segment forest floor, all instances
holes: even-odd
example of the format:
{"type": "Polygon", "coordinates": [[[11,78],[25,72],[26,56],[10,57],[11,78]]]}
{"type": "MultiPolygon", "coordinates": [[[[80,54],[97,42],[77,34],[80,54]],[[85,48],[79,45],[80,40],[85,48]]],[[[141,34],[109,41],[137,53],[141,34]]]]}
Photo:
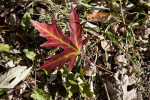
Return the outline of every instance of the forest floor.
{"type": "Polygon", "coordinates": [[[0,7],[0,100],[33,100],[31,99],[40,100],[63,100],[67,99],[76,100],[145,100],[150,100],[150,4],[149,0],[83,0],[1,0],[0,7]],[[68,69],[68,63],[64,64],[63,68],[59,71],[57,68],[52,71],[45,70],[36,70],[54,55],[63,52],[63,49],[58,47],[41,47],[40,45],[46,42],[46,39],[40,36],[40,32],[31,24],[30,19],[36,20],[41,23],[45,23],[51,25],[51,20],[53,17],[63,34],[70,37],[70,32],[67,24],[70,20],[71,4],[80,18],[80,23],[87,22],[83,27],[82,38],[84,39],[90,36],[89,40],[87,42],[82,48],[84,54],[91,62],[81,55],[78,55],[73,68],[70,72],[68,69]],[[95,67],[95,64],[101,67],[103,68],[95,67]],[[103,70],[102,68],[109,70],[110,71],[103,70]]]}

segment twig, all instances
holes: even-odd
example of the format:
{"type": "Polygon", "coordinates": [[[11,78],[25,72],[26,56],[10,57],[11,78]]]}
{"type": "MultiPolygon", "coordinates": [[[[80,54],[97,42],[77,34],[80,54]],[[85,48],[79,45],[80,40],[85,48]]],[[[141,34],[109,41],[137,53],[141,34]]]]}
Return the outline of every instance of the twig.
{"type": "Polygon", "coordinates": [[[123,21],[124,26],[125,25],[125,21],[124,14],[122,8],[122,1],[120,0],[120,2],[121,14],[123,21]]]}
{"type": "Polygon", "coordinates": [[[110,100],[109,94],[106,86],[106,83],[104,83],[104,85],[106,92],[108,100],[110,100]]]}
{"type": "Polygon", "coordinates": [[[36,77],[36,69],[35,62],[33,60],[34,65],[33,63],[35,74],[35,89],[36,87],[36,80],[37,82],[36,77]]]}
{"type": "Polygon", "coordinates": [[[126,35],[127,31],[125,24],[125,20],[124,15],[122,8],[122,1],[120,0],[120,4],[121,14],[123,22],[123,25],[125,29],[124,35],[126,35]]]}
{"type": "Polygon", "coordinates": [[[81,53],[82,56],[86,58],[84,59],[86,59],[91,63],[96,66],[112,74],[114,73],[104,68],[97,65],[88,59],[85,55],[81,53]]]}
{"type": "Polygon", "coordinates": [[[36,68],[35,70],[35,89],[36,87],[36,68]]]}

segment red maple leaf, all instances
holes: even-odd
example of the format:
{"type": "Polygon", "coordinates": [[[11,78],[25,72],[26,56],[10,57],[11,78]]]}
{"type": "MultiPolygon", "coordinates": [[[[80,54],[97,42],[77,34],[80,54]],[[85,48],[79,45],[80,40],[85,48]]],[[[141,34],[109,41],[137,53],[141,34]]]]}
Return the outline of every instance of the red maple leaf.
{"type": "Polygon", "coordinates": [[[53,18],[52,20],[52,24],[50,25],[48,25],[44,23],[40,23],[31,19],[32,20],[30,20],[35,28],[40,32],[40,36],[45,37],[47,40],[48,41],[41,45],[42,46],[47,47],[56,46],[61,48],[65,50],[62,53],[58,54],[55,55],[50,58],[50,60],[48,60],[38,69],[48,69],[50,71],[56,68],[57,66],[60,70],[66,62],[70,62],[69,66],[69,70],[71,70],[73,68],[76,58],[80,53],[80,51],[83,45],[89,38],[89,36],[87,39],[83,40],[82,39],[83,24],[80,24],[79,21],[79,17],[76,13],[73,7],[73,6],[71,7],[70,22],[69,21],[68,25],[70,32],[70,37],[67,36],[62,33],[54,20],[53,18]]]}

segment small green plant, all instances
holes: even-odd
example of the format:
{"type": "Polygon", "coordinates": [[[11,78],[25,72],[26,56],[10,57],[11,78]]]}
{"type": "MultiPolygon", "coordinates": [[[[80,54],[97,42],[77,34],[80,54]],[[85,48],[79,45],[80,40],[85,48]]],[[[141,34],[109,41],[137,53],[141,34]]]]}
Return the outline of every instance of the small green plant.
{"type": "Polygon", "coordinates": [[[25,53],[26,57],[30,59],[30,60],[34,60],[36,55],[33,51],[28,51],[28,49],[24,49],[23,52],[25,53]]]}
{"type": "Polygon", "coordinates": [[[31,25],[30,21],[31,17],[29,13],[27,12],[26,12],[23,17],[22,20],[22,26],[24,31],[27,32],[28,32],[28,28],[29,29],[31,25]]]}
{"type": "Polygon", "coordinates": [[[61,70],[62,75],[62,79],[64,87],[66,88],[67,93],[67,97],[70,98],[74,95],[72,94],[75,93],[80,92],[82,96],[85,96],[86,98],[90,98],[94,95],[93,94],[92,90],[90,90],[90,84],[86,82],[86,81],[83,74],[82,68],[80,68],[80,73],[76,72],[75,74],[71,72],[65,67],[64,66],[61,70]]]}
{"type": "Polygon", "coordinates": [[[12,48],[7,44],[4,44],[0,43],[0,51],[8,51],[12,48]]]}
{"type": "Polygon", "coordinates": [[[2,95],[8,91],[9,90],[11,89],[0,89],[0,95],[2,95]]]}
{"type": "Polygon", "coordinates": [[[31,97],[35,100],[50,100],[51,98],[51,94],[48,93],[41,89],[37,88],[36,87],[31,95],[31,97]]]}

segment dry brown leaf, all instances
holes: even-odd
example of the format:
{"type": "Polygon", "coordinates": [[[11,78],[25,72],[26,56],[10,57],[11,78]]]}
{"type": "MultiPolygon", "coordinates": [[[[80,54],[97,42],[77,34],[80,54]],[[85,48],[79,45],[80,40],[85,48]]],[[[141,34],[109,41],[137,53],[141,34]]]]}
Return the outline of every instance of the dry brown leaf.
{"type": "Polygon", "coordinates": [[[116,64],[120,64],[124,66],[127,66],[128,65],[127,60],[125,57],[125,55],[118,55],[114,57],[114,58],[116,64]]]}
{"type": "MultiPolygon", "coordinates": [[[[114,77],[116,80],[117,85],[119,90],[118,95],[124,99],[122,100],[134,100],[132,99],[137,100],[138,97],[137,92],[137,88],[133,86],[137,84],[136,83],[138,79],[135,75],[136,74],[133,74],[130,76],[127,75],[127,69],[123,68],[122,70],[118,70],[115,74],[114,77]],[[123,98],[122,96],[123,94],[123,98]],[[122,94],[119,94],[120,93],[122,94]]],[[[140,98],[139,100],[141,100],[140,98]]]]}
{"type": "Polygon", "coordinates": [[[88,65],[87,65],[83,67],[83,74],[87,76],[95,76],[96,74],[96,67],[95,66],[91,67],[88,65]]]}
{"type": "Polygon", "coordinates": [[[25,82],[22,82],[22,83],[16,86],[15,89],[15,94],[17,94],[19,96],[24,93],[27,87],[27,86],[25,82]]]}
{"type": "Polygon", "coordinates": [[[128,66],[129,74],[128,75],[129,77],[134,74],[138,72],[131,66],[128,66]]]}
{"type": "Polygon", "coordinates": [[[87,18],[93,21],[98,21],[104,23],[108,22],[110,20],[111,16],[111,14],[101,11],[98,12],[93,14],[89,14],[88,13],[87,18]]]}
{"type": "Polygon", "coordinates": [[[117,50],[118,49],[114,47],[116,46],[109,40],[103,40],[102,42],[101,40],[101,45],[104,50],[110,52],[116,52],[117,50]]]}
{"type": "Polygon", "coordinates": [[[114,34],[119,34],[118,30],[119,26],[118,24],[114,23],[113,24],[112,23],[110,27],[112,31],[114,34]]]}
{"type": "Polygon", "coordinates": [[[8,24],[9,24],[9,19],[7,17],[6,13],[4,13],[5,23],[8,24]]]}
{"type": "Polygon", "coordinates": [[[145,47],[137,47],[137,50],[142,51],[146,51],[149,50],[145,47]]]}
{"type": "Polygon", "coordinates": [[[125,35],[126,33],[126,27],[122,27],[118,30],[125,35]]]}
{"type": "Polygon", "coordinates": [[[124,48],[125,45],[122,39],[117,39],[118,42],[121,47],[124,48]]]}
{"type": "Polygon", "coordinates": [[[16,15],[17,14],[11,14],[9,18],[10,22],[10,25],[16,25],[17,20],[16,15]]]}

